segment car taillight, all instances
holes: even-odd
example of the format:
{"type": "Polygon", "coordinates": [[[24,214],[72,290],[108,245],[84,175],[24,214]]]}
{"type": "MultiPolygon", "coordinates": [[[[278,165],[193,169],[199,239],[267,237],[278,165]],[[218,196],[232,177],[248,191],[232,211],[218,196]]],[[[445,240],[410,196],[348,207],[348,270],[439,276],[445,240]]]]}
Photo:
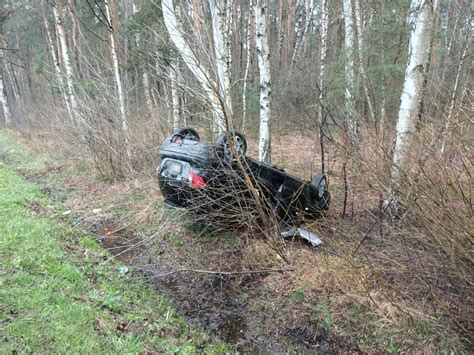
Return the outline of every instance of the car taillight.
{"type": "Polygon", "coordinates": [[[193,172],[190,172],[189,175],[189,183],[192,188],[203,189],[206,187],[205,181],[202,177],[197,174],[193,172]]]}

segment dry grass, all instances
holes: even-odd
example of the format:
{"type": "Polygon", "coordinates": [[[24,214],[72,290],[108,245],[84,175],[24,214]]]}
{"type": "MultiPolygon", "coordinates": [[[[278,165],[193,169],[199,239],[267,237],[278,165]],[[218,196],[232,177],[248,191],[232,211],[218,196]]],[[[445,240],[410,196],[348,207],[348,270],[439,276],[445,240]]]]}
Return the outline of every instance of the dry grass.
{"type": "MultiPolygon", "coordinates": [[[[296,328],[329,329],[330,333],[352,339],[365,351],[421,350],[425,352],[468,349],[472,344],[471,333],[474,306],[471,299],[473,281],[471,172],[472,168],[469,121],[459,120],[447,153],[442,156],[435,144],[439,131],[429,126],[422,128],[414,141],[408,167],[404,172],[403,192],[401,196],[402,213],[399,219],[391,220],[379,208],[389,185],[390,158],[386,148],[369,130],[362,129],[363,144],[358,156],[353,156],[337,143],[343,138],[336,136],[336,141],[327,145],[327,172],[333,197],[331,210],[325,217],[307,226],[321,235],[325,246],[316,251],[297,243],[285,243],[284,255],[297,271],[283,275],[273,274],[264,279],[262,287],[272,289],[271,295],[260,296],[250,303],[254,312],[261,312],[261,305],[271,305],[273,324],[268,327],[286,327],[289,319],[296,328]],[[301,294],[305,297],[289,306],[279,307],[278,303],[301,294]],[[343,171],[344,162],[346,167],[346,180],[343,171]]],[[[172,222],[177,218],[182,225],[182,217],[167,217],[155,205],[160,198],[152,174],[156,163],[155,149],[162,139],[163,128],[152,129],[138,121],[131,125],[133,174],[120,169],[120,174],[128,177],[112,184],[78,175],[69,177],[66,186],[73,190],[66,201],[68,208],[82,211],[86,223],[93,224],[95,220],[113,220],[123,226],[131,226],[143,235],[151,235],[158,224],[166,225],[166,233],[185,236],[191,243],[194,234],[172,222]],[[100,213],[92,213],[93,209],[101,209],[100,213]]],[[[51,129],[29,130],[24,135],[28,142],[56,155],[59,148],[72,166],[81,161],[104,177],[114,177],[117,159],[106,162],[107,153],[89,154],[68,129],[56,131],[53,119],[49,125],[37,124],[51,129]]],[[[293,133],[273,137],[273,161],[290,173],[309,180],[319,165],[320,159],[313,138],[293,133]]],[[[283,264],[282,259],[266,244],[259,241],[259,228],[240,230],[244,242],[239,250],[239,263],[230,264],[245,269],[267,268],[283,264]]],[[[192,266],[218,268],[227,266],[217,256],[192,266]]],[[[250,156],[256,155],[256,141],[249,140],[250,156]]],[[[107,149],[112,142],[107,141],[102,148],[107,149]]],[[[87,149],[97,150],[95,144],[87,149]]]]}

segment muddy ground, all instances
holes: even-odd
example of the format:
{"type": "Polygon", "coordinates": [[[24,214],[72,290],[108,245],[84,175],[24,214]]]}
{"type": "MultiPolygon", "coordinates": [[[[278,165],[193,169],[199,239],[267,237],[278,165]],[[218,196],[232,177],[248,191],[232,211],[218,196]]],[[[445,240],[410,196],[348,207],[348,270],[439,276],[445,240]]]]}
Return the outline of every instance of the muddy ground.
{"type": "MultiPolygon", "coordinates": [[[[306,227],[320,235],[324,245],[314,249],[299,240],[285,242],[286,263],[270,251],[259,236],[245,231],[233,232],[217,232],[198,224],[187,214],[164,206],[152,168],[120,181],[102,181],[84,165],[84,160],[58,162],[58,157],[54,155],[46,160],[48,165],[41,173],[22,170],[24,177],[37,183],[41,190],[63,206],[72,230],[80,226],[92,233],[97,242],[126,264],[128,268],[117,272],[130,272],[136,277],[144,278],[161,293],[168,297],[182,316],[212,336],[226,341],[240,351],[325,353],[354,352],[382,353],[395,352],[449,353],[472,348],[472,308],[469,290],[444,277],[450,272],[449,265],[431,245],[415,218],[407,222],[384,218],[381,209],[380,181],[373,178],[384,165],[375,155],[362,160],[364,168],[356,175],[342,163],[344,159],[336,151],[330,152],[326,172],[330,177],[331,207],[325,217],[306,227]]],[[[320,159],[314,153],[313,143],[296,136],[279,136],[272,151],[274,162],[288,172],[304,179],[310,179],[320,159]]],[[[0,152],[0,159],[16,166],[9,152],[0,152]]],[[[255,154],[257,142],[249,140],[250,155],[255,154]]],[[[32,204],[32,209],[39,213],[49,213],[32,204]]],[[[22,145],[29,146],[29,142],[19,139],[22,145]]]]}
{"type": "MultiPolygon", "coordinates": [[[[358,346],[344,337],[332,333],[327,314],[311,310],[311,305],[317,305],[317,299],[306,299],[305,289],[299,289],[288,274],[294,271],[259,271],[268,269],[258,264],[250,255],[261,255],[257,250],[260,246],[253,241],[238,235],[216,233],[203,226],[194,224],[187,216],[164,207],[153,179],[138,187],[137,182],[111,184],[95,180],[83,174],[72,174],[63,166],[51,166],[42,173],[22,172],[25,178],[38,184],[41,190],[54,200],[62,203],[68,213],[74,213],[75,226],[82,225],[88,227],[99,243],[128,266],[119,272],[131,272],[137,277],[143,277],[159,292],[167,296],[181,315],[190,322],[214,337],[233,345],[237,351],[268,352],[314,352],[329,353],[359,351],[358,346]],[[142,204],[133,201],[147,200],[142,191],[149,195],[155,195],[155,202],[142,204]],[[149,210],[143,218],[137,218],[141,209],[149,210]]],[[[293,253],[303,253],[310,257],[324,253],[323,249],[315,249],[301,241],[287,242],[293,253]]],[[[282,263],[276,269],[293,269],[282,263]]]]}

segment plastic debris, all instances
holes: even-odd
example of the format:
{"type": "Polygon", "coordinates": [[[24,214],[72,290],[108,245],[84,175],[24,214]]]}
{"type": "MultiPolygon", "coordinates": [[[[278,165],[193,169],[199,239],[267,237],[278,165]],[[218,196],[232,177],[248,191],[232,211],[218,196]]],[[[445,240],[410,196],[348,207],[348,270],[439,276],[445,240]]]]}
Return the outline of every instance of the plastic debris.
{"type": "Polygon", "coordinates": [[[318,246],[322,244],[322,242],[318,235],[302,228],[300,228],[293,227],[287,231],[282,232],[281,235],[284,238],[289,238],[298,235],[302,238],[306,240],[313,246],[318,246]]]}
{"type": "Polygon", "coordinates": [[[125,266],[121,266],[123,267],[120,267],[116,270],[121,274],[125,274],[130,270],[125,266]]]}

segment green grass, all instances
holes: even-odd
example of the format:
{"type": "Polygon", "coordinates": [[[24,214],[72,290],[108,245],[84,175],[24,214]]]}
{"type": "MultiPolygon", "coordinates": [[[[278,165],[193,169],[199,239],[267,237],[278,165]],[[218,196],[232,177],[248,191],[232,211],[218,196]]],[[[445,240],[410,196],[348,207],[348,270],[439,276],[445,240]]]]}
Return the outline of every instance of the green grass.
{"type": "Polygon", "coordinates": [[[33,154],[25,147],[21,145],[15,143],[7,134],[4,130],[0,130],[0,161],[7,161],[10,165],[14,165],[16,169],[39,171],[45,167],[45,163],[44,160],[39,158],[37,154],[33,154]]]}
{"type": "MultiPolygon", "coordinates": [[[[93,238],[78,230],[72,231],[52,216],[60,211],[60,206],[54,204],[33,184],[25,180],[4,164],[0,162],[0,353],[27,352],[91,353],[96,352],[116,353],[145,352],[217,352],[228,351],[224,344],[210,344],[208,337],[189,326],[175,312],[171,305],[144,282],[128,273],[122,274],[117,271],[121,264],[108,260],[106,251],[97,246],[93,238]],[[27,207],[33,205],[42,206],[47,213],[35,213],[27,207]],[[53,205],[53,209],[45,207],[53,205]]],[[[0,146],[5,138],[0,131],[0,146]]]]}

